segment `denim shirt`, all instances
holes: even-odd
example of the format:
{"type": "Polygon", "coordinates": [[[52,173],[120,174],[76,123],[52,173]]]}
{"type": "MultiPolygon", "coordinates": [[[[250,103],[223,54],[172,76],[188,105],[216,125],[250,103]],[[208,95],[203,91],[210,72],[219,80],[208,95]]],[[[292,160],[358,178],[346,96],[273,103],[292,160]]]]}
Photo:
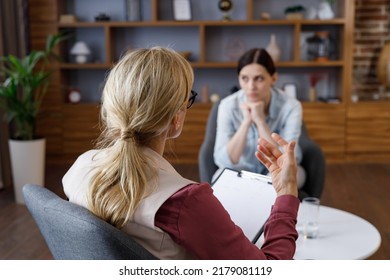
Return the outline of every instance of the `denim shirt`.
{"type": "MultiPolygon", "coordinates": [[[[240,104],[246,101],[246,97],[242,89],[221,100],[218,111],[216,139],[214,150],[214,161],[219,168],[231,168],[237,170],[245,170],[264,174],[268,173],[267,169],[259,162],[255,156],[259,135],[258,131],[254,123],[251,124],[247,136],[246,144],[242,154],[237,164],[233,164],[230,159],[227,149],[227,145],[240,126],[243,120],[243,115],[240,108],[240,104]]],[[[268,115],[266,118],[266,122],[272,132],[276,132],[289,142],[293,140],[298,141],[301,132],[302,116],[302,107],[300,102],[296,99],[287,95],[282,91],[276,88],[272,88],[271,93],[271,101],[268,115]]],[[[296,159],[298,164],[300,163],[302,156],[301,150],[297,142],[295,150],[296,159]]]]}

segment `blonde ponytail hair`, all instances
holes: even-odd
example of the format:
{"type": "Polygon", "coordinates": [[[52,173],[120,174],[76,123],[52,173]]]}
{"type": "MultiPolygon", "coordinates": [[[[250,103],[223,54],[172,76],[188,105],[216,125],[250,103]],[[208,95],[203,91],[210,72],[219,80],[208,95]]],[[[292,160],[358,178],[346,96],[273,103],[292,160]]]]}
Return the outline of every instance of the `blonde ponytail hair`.
{"type": "Polygon", "coordinates": [[[188,100],[193,82],[193,72],[191,66],[181,55],[170,49],[158,47],[147,49],[140,49],[128,52],[114,67],[108,76],[103,90],[101,116],[103,131],[99,139],[98,148],[104,155],[96,157],[96,164],[93,171],[89,196],[89,206],[93,213],[110,223],[120,228],[131,219],[142,198],[147,195],[146,188],[148,181],[155,180],[158,172],[157,167],[152,165],[142,152],[142,148],[148,145],[149,141],[167,130],[171,121],[176,114],[188,100]]]}

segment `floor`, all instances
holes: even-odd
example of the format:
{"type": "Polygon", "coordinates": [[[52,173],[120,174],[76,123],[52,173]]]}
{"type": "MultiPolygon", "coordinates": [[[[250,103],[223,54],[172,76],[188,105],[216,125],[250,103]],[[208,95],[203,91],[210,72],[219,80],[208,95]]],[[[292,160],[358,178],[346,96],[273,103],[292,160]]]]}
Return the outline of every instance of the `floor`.
{"type": "MultiPolygon", "coordinates": [[[[333,164],[327,166],[327,172],[324,192],[321,200],[321,204],[345,210],[360,216],[376,226],[381,233],[382,241],[380,248],[370,259],[385,259],[390,260],[390,220],[388,215],[390,211],[390,164],[333,164]]],[[[36,260],[53,259],[37,227],[25,206],[14,203],[12,189],[0,190],[0,259],[11,260],[36,260]]],[[[61,186],[61,179],[68,167],[67,165],[56,164],[47,167],[46,186],[64,198],[61,186]]],[[[193,165],[180,165],[175,168],[184,176],[194,180],[198,180],[198,168],[193,165]]]]}

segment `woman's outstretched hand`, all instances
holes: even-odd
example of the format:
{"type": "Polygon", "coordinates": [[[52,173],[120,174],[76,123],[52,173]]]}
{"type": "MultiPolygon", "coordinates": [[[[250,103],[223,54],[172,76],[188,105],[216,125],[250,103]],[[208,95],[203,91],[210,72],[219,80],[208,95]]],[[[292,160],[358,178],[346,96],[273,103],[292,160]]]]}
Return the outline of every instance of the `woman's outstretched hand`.
{"type": "Polygon", "coordinates": [[[294,149],[296,144],[295,140],[289,143],[276,133],[272,133],[271,137],[277,144],[283,148],[283,154],[278,147],[270,143],[264,139],[259,139],[256,156],[261,163],[267,168],[271,175],[273,184],[278,196],[288,194],[298,197],[297,184],[297,166],[294,153],[294,149]]]}

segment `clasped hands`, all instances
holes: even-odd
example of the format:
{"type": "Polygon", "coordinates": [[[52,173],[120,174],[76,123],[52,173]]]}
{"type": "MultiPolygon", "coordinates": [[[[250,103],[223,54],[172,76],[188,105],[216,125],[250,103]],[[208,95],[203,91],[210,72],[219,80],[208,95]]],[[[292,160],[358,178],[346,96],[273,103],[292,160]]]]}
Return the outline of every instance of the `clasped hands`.
{"type": "Polygon", "coordinates": [[[259,139],[256,154],[257,159],[267,168],[272,178],[273,185],[278,196],[288,194],[298,197],[297,182],[297,165],[294,153],[294,149],[296,144],[296,141],[288,142],[276,133],[272,133],[271,138],[283,149],[282,153],[277,146],[260,137],[259,139]]]}
{"type": "Polygon", "coordinates": [[[264,102],[260,101],[253,103],[249,102],[245,102],[240,104],[240,108],[246,122],[247,120],[249,124],[253,121],[256,124],[261,121],[264,121],[266,117],[265,110],[264,106],[265,108],[264,102]]]}

